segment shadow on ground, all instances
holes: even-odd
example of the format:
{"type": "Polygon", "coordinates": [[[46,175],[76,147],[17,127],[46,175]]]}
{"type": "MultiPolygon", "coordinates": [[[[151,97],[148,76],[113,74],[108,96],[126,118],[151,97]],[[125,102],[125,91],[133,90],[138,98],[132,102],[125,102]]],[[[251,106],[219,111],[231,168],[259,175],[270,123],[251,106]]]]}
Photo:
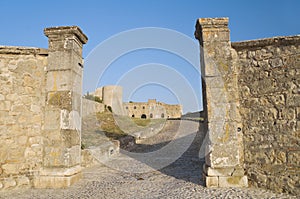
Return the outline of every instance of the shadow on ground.
{"type": "MultiPolygon", "coordinates": [[[[205,162],[204,157],[199,156],[199,152],[201,148],[203,142],[205,137],[204,125],[198,121],[188,121],[189,123],[194,122],[200,125],[199,126],[196,132],[193,132],[184,137],[175,140],[171,140],[177,143],[184,143],[184,140],[194,138],[190,145],[184,153],[177,159],[173,162],[167,166],[157,170],[169,176],[170,176],[183,180],[187,182],[190,182],[195,184],[204,185],[202,178],[202,170],[204,162],[205,162]]],[[[165,141],[160,143],[152,144],[137,144],[134,148],[130,150],[130,152],[139,153],[151,152],[159,150],[169,144],[172,141],[165,141]]],[[[136,159],[141,162],[155,169],[156,168],[156,164],[152,162],[145,158],[138,158],[135,156],[130,156],[129,152],[129,156],[136,159]]]]}

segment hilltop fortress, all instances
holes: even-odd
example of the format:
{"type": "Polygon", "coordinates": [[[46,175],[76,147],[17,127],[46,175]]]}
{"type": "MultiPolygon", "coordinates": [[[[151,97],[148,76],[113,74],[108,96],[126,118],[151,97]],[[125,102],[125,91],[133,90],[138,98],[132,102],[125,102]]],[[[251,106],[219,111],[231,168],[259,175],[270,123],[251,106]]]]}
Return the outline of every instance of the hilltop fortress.
{"type": "MultiPolygon", "coordinates": [[[[99,98],[103,105],[107,107],[111,107],[114,113],[120,115],[126,115],[133,118],[144,118],[144,119],[148,118],[152,119],[167,118],[180,118],[182,114],[182,106],[178,104],[174,105],[168,104],[161,102],[156,101],[156,99],[149,99],[148,102],[123,102],[123,91],[122,86],[112,85],[101,87],[96,89],[95,92],[91,93],[94,96],[99,98]]],[[[95,110],[100,112],[105,109],[103,108],[99,110],[95,110]]]]}

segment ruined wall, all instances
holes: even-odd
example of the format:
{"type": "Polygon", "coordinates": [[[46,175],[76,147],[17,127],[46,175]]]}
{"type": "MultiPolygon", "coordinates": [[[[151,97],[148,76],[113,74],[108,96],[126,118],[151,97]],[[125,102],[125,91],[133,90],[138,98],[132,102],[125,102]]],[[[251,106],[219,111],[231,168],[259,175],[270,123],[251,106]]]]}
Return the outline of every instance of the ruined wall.
{"type": "Polygon", "coordinates": [[[101,103],[90,100],[83,98],[82,101],[82,117],[88,116],[94,114],[98,112],[104,112],[105,108],[105,105],[101,103]]]}
{"type": "Polygon", "coordinates": [[[30,178],[42,167],[43,151],[43,142],[42,131],[44,124],[45,90],[45,73],[44,69],[47,64],[47,50],[35,48],[11,47],[0,46],[0,51],[0,131],[0,188],[6,189],[11,187],[30,186],[30,178]]]}
{"type": "Polygon", "coordinates": [[[300,36],[282,37],[250,41],[234,43],[232,43],[233,48],[238,52],[239,61],[238,68],[238,79],[240,102],[241,107],[240,112],[242,117],[244,134],[243,138],[245,147],[245,163],[248,176],[252,185],[266,188],[274,190],[278,192],[287,192],[300,195],[300,50],[299,46],[300,42],[300,36]]]}

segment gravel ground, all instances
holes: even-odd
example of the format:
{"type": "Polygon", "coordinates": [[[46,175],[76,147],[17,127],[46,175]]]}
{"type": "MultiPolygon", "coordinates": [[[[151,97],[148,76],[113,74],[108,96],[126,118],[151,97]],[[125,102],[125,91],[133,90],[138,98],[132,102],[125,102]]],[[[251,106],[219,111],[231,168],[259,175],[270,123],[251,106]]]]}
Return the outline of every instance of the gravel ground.
{"type": "MultiPolygon", "coordinates": [[[[106,165],[98,165],[83,170],[83,179],[67,189],[29,189],[13,190],[0,193],[0,198],[19,198],[30,199],[39,198],[43,199],[54,198],[103,198],[116,199],[161,198],[260,198],[298,198],[285,194],[277,194],[267,190],[252,188],[207,188],[203,186],[201,176],[203,160],[198,157],[202,134],[190,134],[183,136],[187,137],[196,135],[195,139],[188,149],[182,154],[180,158],[168,166],[158,170],[152,169],[157,165],[142,158],[137,158],[133,155],[128,155],[125,151],[114,157],[106,165]],[[148,172],[139,172],[141,167],[148,168],[148,172]]],[[[147,152],[160,149],[169,144],[168,138],[160,134],[155,138],[149,138],[136,147],[133,151],[147,156],[147,152]],[[161,140],[156,145],[153,140],[161,140]]],[[[191,132],[198,131],[198,124],[190,121],[184,121],[183,127],[191,132]]],[[[183,137],[178,137],[179,143],[185,143],[183,137]]],[[[170,160],[174,154],[170,152],[170,160]]],[[[178,150],[178,144],[173,146],[178,150]]]]}

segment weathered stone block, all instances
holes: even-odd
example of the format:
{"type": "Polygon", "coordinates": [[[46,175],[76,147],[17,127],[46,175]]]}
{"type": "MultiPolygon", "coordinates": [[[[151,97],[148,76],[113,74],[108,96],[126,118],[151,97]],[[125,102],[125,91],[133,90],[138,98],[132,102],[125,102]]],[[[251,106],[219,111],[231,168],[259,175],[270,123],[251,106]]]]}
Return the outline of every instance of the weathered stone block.
{"type": "Polygon", "coordinates": [[[239,153],[237,142],[233,141],[228,141],[230,142],[215,144],[211,144],[207,146],[206,151],[207,156],[206,154],[205,160],[207,165],[213,168],[217,168],[232,167],[238,166],[240,164],[239,153]]]}
{"type": "Polygon", "coordinates": [[[27,143],[28,137],[26,136],[20,136],[18,139],[18,143],[21,145],[25,145],[27,143]]]}
{"type": "Polygon", "coordinates": [[[208,166],[204,164],[203,167],[203,172],[208,176],[231,176],[234,170],[234,168],[214,168],[208,167],[208,166]]]}
{"type": "Polygon", "coordinates": [[[70,186],[82,178],[82,174],[80,173],[78,173],[71,176],[40,176],[34,179],[33,182],[33,187],[38,188],[65,188],[70,186]]]}
{"type": "Polygon", "coordinates": [[[287,156],[288,162],[289,165],[298,166],[300,165],[300,151],[292,151],[288,152],[288,158],[287,156]]]}
{"type": "Polygon", "coordinates": [[[214,177],[204,175],[204,178],[205,186],[209,188],[214,188],[219,187],[219,181],[218,177],[212,176],[214,177]]]}
{"type": "Polygon", "coordinates": [[[12,178],[7,178],[3,180],[3,188],[6,189],[14,187],[17,185],[16,181],[12,178]]]}
{"type": "Polygon", "coordinates": [[[2,94],[0,94],[0,101],[1,101],[5,100],[5,96],[2,94]]]}
{"type": "Polygon", "coordinates": [[[46,82],[47,88],[46,86],[46,91],[62,91],[71,90],[72,84],[71,86],[70,82],[72,78],[72,71],[66,70],[62,70],[64,71],[50,71],[48,72],[46,77],[47,83],[46,82]]]}
{"type": "Polygon", "coordinates": [[[214,144],[225,143],[235,141],[233,142],[237,141],[237,133],[242,130],[240,129],[242,128],[240,124],[235,122],[219,121],[221,122],[214,122],[208,123],[209,130],[209,134],[208,134],[210,141],[214,144]]]}
{"type": "Polygon", "coordinates": [[[7,163],[9,164],[4,164],[2,165],[3,173],[7,175],[12,174],[18,174],[19,172],[19,165],[14,163],[7,163]]]}
{"type": "Polygon", "coordinates": [[[9,101],[0,101],[0,110],[3,111],[9,111],[11,107],[11,102],[9,101]]]}
{"type": "Polygon", "coordinates": [[[33,186],[36,188],[60,188],[67,187],[71,185],[82,177],[81,170],[81,168],[78,164],[78,166],[67,168],[53,168],[45,169],[41,170],[39,175],[34,177],[33,182],[33,186]]]}
{"type": "Polygon", "coordinates": [[[16,180],[17,186],[23,186],[21,187],[28,186],[30,185],[30,181],[28,177],[22,176],[18,177],[16,180]]]}
{"type": "Polygon", "coordinates": [[[64,142],[64,147],[65,145],[68,149],[69,148],[76,145],[80,145],[80,136],[81,138],[80,132],[79,132],[75,130],[61,130],[62,141],[64,142]]]}
{"type": "Polygon", "coordinates": [[[234,167],[234,170],[232,174],[232,176],[244,176],[245,174],[245,170],[244,169],[240,167],[236,167],[235,169],[234,167]]]}
{"type": "Polygon", "coordinates": [[[53,92],[49,92],[47,96],[47,103],[48,105],[53,107],[56,108],[71,110],[72,110],[72,102],[71,104],[72,92],[70,91],[55,91],[53,92]]]}
{"type": "Polygon", "coordinates": [[[55,146],[55,145],[53,146],[45,147],[44,152],[45,153],[44,157],[43,166],[46,167],[61,167],[68,166],[67,162],[66,162],[64,157],[65,153],[65,148],[63,147],[55,146]]]}
{"type": "MultiPolygon", "coordinates": [[[[79,54],[72,53],[72,50],[67,50],[69,51],[63,51],[51,52],[48,57],[48,63],[47,70],[50,71],[55,71],[59,72],[63,71],[67,71],[71,72],[72,71],[76,74],[81,74],[82,72],[82,60],[80,55],[79,58],[75,57],[79,54]]],[[[70,80],[72,81],[73,78],[72,78],[68,80],[70,80]]],[[[69,85],[70,83],[70,82],[68,83],[69,85]]]]}
{"type": "Polygon", "coordinates": [[[45,111],[45,125],[44,123],[45,130],[53,130],[58,129],[56,130],[60,129],[60,110],[58,109],[48,109],[46,110],[45,111]]]}
{"type": "Polygon", "coordinates": [[[220,176],[219,179],[219,187],[248,187],[248,180],[247,176],[231,176],[223,177],[225,176],[220,176]]]}
{"type": "Polygon", "coordinates": [[[60,115],[60,127],[61,129],[70,130],[77,130],[79,133],[81,130],[81,117],[79,112],[74,110],[73,109],[70,113],[68,110],[62,109],[60,115]]]}

